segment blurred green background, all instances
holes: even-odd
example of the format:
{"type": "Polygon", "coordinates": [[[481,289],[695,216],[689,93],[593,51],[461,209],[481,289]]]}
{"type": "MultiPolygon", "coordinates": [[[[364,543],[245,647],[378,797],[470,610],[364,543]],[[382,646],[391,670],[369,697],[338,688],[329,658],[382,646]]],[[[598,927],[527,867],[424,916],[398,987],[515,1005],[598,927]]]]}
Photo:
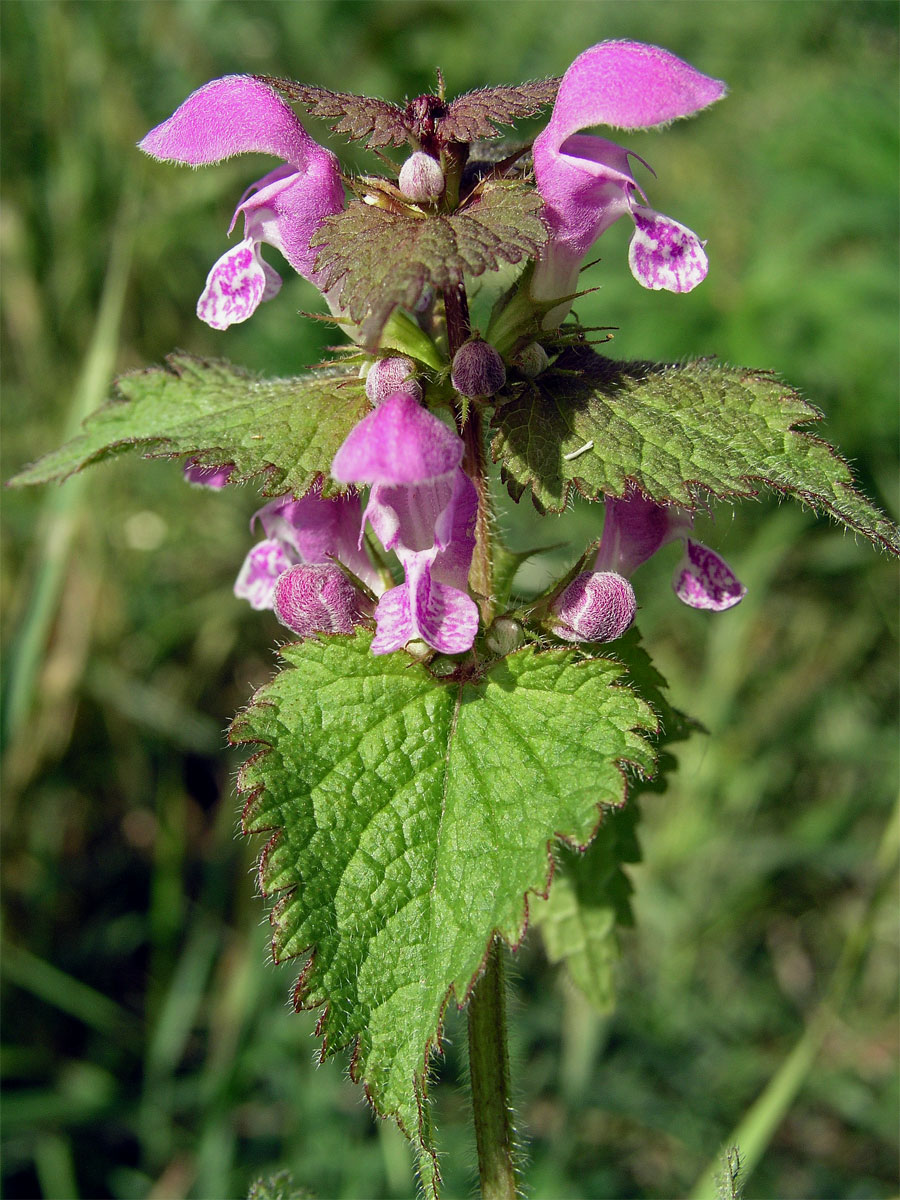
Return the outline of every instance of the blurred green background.
{"type": "MultiPolygon", "coordinates": [[[[331,2],[3,0],[3,477],[58,443],[104,395],[111,374],[157,361],[175,346],[284,374],[317,360],[328,329],[295,316],[318,299],[298,278],[248,323],[220,335],[196,321],[193,308],[242,189],[271,165],[244,159],[198,173],[150,163],[133,144],[203,81],[228,72],[259,71],[395,98],[428,90],[440,65],[452,91],[562,72],[579,50],[607,37],[656,41],[731,84],[730,98],[693,121],[627,140],[658,172],[644,178],[651,203],[709,238],[710,278],[686,298],[643,292],[627,274],[625,222],[604,237],[581,318],[619,327],[612,350],[622,357],[720,356],[724,361],[776,368],[829,414],[823,431],[852,459],[864,488],[897,517],[897,6],[892,2],[331,2]]],[[[270,965],[263,903],[253,893],[254,846],[236,835],[235,758],[223,745],[227,719],[272,672],[280,627],[230,596],[258,497],[248,488],[215,495],[185,488],[177,465],[124,458],[53,490],[5,494],[2,593],[6,678],[4,739],[3,1166],[6,1197],[242,1197],[255,1177],[285,1167],[318,1197],[413,1197],[406,1150],[394,1128],[373,1121],[340,1061],[315,1067],[314,1015],[289,1013],[291,967],[270,965]]],[[[896,1194],[897,913],[890,877],[896,837],[896,569],[866,545],[797,507],[763,501],[702,521],[701,536],[724,552],[750,590],[741,607],[716,619],[680,607],[667,586],[674,561],[663,554],[636,577],[645,643],[670,680],[672,698],[711,731],[679,750],[680,770],[666,794],[644,798],[643,863],[632,868],[637,926],[624,937],[617,1012],[593,1015],[529,938],[514,959],[513,1041],[531,1197],[683,1197],[773,1076],[782,1082],[750,1132],[761,1161],[746,1183],[746,1197],[888,1197],[896,1194]]],[[[465,1024],[452,1013],[435,1092],[448,1198],[471,1194],[474,1176],[461,1053],[465,1024]]],[[[599,520],[586,504],[535,533],[527,506],[506,517],[514,541],[593,537],[599,520]]]]}

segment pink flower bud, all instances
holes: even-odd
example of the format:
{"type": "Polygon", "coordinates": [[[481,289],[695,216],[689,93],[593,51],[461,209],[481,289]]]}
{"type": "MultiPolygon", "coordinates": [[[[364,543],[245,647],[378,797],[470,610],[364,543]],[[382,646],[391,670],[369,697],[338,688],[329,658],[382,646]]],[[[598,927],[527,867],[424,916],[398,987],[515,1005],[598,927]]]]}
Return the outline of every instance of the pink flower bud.
{"type": "Polygon", "coordinates": [[[371,613],[371,605],[364,596],[344,574],[335,563],[320,564],[300,564],[292,566],[278,577],[274,590],[274,611],[279,621],[303,638],[318,632],[351,633],[367,610],[371,613]]]}
{"type": "Polygon", "coordinates": [[[415,365],[412,360],[404,356],[391,356],[378,359],[371,366],[366,377],[365,389],[368,398],[375,408],[392,394],[403,392],[418,402],[422,400],[422,388],[415,378],[415,365]]]}
{"type": "Polygon", "coordinates": [[[584,572],[576,577],[553,603],[552,610],[562,623],[552,631],[559,637],[568,641],[610,642],[622,636],[634,621],[637,606],[634,592],[628,580],[613,571],[584,572]]]}
{"type": "Polygon", "coordinates": [[[459,394],[470,399],[491,397],[504,386],[506,379],[506,371],[502,358],[495,348],[488,343],[478,339],[472,339],[460,347],[453,360],[451,374],[452,385],[459,394]]]}
{"type": "Polygon", "coordinates": [[[440,165],[436,159],[422,151],[416,151],[406,161],[401,168],[398,181],[401,192],[409,199],[416,203],[429,202],[439,199],[445,188],[445,179],[440,165]]]}

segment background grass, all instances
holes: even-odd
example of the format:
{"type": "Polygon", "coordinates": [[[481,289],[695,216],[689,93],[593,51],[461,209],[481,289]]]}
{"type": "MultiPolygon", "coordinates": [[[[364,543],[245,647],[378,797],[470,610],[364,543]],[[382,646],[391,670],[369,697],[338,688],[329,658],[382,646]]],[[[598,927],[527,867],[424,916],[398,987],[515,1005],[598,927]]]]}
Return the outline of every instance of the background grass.
{"type": "MultiPolygon", "coordinates": [[[[193,319],[194,304],[241,190],[261,172],[251,160],[193,173],[143,161],[133,143],[206,79],[232,71],[261,71],[394,98],[428,89],[440,64],[452,90],[561,72],[582,48],[609,36],[656,41],[731,84],[730,98],[693,122],[627,140],[658,172],[646,181],[651,203],[708,236],[712,270],[704,286],[685,298],[643,292],[627,274],[625,227],[604,236],[582,319],[620,327],[612,349],[622,357],[703,355],[778,369],[829,414],[826,431],[852,459],[865,489],[897,516],[897,7],[892,3],[767,2],[687,3],[266,2],[7,0],[3,4],[3,477],[50,447],[105,394],[108,375],[158,360],[175,345],[281,374],[315,361],[328,332],[295,316],[317,299],[300,279],[245,325],[218,335],[193,319]]],[[[185,489],[175,465],[122,460],[57,489],[4,495],[3,630],[7,670],[4,776],[4,1194],[9,1197],[242,1197],[255,1176],[284,1166],[320,1197],[412,1197],[406,1150],[393,1128],[374,1122],[338,1062],[314,1067],[313,1017],[287,1011],[291,968],[266,965],[267,932],[251,874],[256,847],[239,838],[224,726],[272,669],[277,624],[230,597],[256,498],[248,488],[218,496],[185,489]]],[[[617,1013],[600,1020],[579,1003],[530,938],[514,959],[513,1052],[534,1198],[684,1196],[778,1070],[791,1075],[753,1130],[761,1160],[746,1185],[747,1197],[887,1197],[896,1194],[897,924],[888,875],[896,784],[895,569],[865,546],[796,508],[754,502],[702,529],[751,589],[741,608],[718,619],[682,609],[670,595],[665,554],[638,575],[642,630],[679,703],[711,730],[680,751],[681,770],[667,793],[644,800],[644,862],[631,870],[638,926],[625,938],[617,1013]]],[[[436,1094],[449,1198],[469,1194],[473,1179],[458,1016],[452,1014],[436,1094]]],[[[592,537],[598,520],[583,504],[540,538],[592,537]]],[[[532,544],[531,514],[509,505],[510,537],[532,544]]]]}

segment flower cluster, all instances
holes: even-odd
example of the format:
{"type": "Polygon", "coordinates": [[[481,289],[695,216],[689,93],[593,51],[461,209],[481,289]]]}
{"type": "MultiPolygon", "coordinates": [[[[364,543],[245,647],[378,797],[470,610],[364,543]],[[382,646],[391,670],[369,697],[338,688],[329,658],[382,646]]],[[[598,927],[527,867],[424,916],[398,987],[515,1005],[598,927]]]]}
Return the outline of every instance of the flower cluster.
{"type": "MultiPolygon", "coordinates": [[[[256,609],[270,609],[301,637],[324,631],[350,632],[360,622],[375,621],[374,653],[390,653],[417,641],[448,655],[469,651],[479,630],[480,612],[468,582],[476,544],[479,493],[464,467],[463,427],[470,402],[487,403],[506,387],[508,368],[527,381],[545,372],[558,348],[553,335],[572,304],[582,261],[598,237],[623,215],[634,222],[628,265],[643,287],[687,293],[708,273],[704,243],[685,226],[652,210],[632,171],[633,152],[585,130],[597,126],[647,130],[696,113],[724,95],[725,86],[660,48],[624,41],[600,43],[578,57],[562,78],[548,124],[533,144],[534,175],[548,241],[517,293],[528,314],[529,337],[512,337],[502,351],[466,326],[460,339],[441,333],[434,317],[435,294],[427,288],[409,314],[443,346],[446,370],[435,378],[413,356],[366,345],[366,392],[374,409],[348,435],[330,464],[333,479],[351,489],[335,499],[323,498],[321,484],[302,498],[280,497],[255,514],[266,537],[250,550],[234,589],[256,609]],[[366,551],[366,528],[403,569],[403,581],[395,585],[383,563],[376,571],[366,551]],[[455,411],[455,427],[430,410],[443,405],[455,411]],[[364,509],[358,488],[370,489],[364,509]]],[[[280,289],[282,279],[260,254],[263,243],[276,248],[300,276],[324,288],[312,242],[326,220],[345,208],[345,182],[336,157],[310,137],[285,99],[267,81],[251,76],[227,76],[200,88],[139,144],[153,158],[200,166],[252,151],[275,156],[281,163],[250,186],[236,206],[229,233],[241,215],[245,236],[213,265],[197,305],[198,316],[217,330],[245,320],[280,289]]],[[[637,604],[629,576],[666,542],[682,538],[686,553],[674,580],[677,596],[690,606],[721,612],[739,601],[745,591],[721,558],[689,537],[693,518],[684,510],[662,507],[632,487],[623,497],[607,499],[604,531],[595,563],[554,596],[544,628],[565,641],[612,641],[633,622],[637,604]]],[[[453,158],[444,158],[436,136],[417,143],[387,195],[417,206],[423,220],[460,191],[446,183],[453,158]]],[[[227,484],[234,465],[202,466],[191,459],[184,470],[189,481],[213,488],[227,484]]],[[[341,318],[338,295],[325,293],[333,314],[341,318]]]]}

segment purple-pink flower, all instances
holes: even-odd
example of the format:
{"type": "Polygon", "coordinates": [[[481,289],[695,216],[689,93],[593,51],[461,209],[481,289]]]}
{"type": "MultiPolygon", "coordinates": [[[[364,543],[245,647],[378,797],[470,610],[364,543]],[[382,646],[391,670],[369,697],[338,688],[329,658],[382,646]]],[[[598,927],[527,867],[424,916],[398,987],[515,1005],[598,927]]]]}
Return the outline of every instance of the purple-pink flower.
{"type": "Polygon", "coordinates": [[[724,560],[712,550],[690,537],[694,516],[682,508],[660,506],[632,487],[623,499],[607,499],[603,534],[593,568],[578,575],[554,601],[551,610],[556,621],[552,632],[569,641],[611,641],[625,632],[637,614],[634,594],[628,581],[633,572],[668,542],[679,539],[684,541],[684,554],[672,581],[678,599],[692,608],[723,612],[739,603],[747,591],[724,560]]]}
{"type": "Polygon", "coordinates": [[[332,465],[333,476],[342,482],[372,485],[363,521],[368,520],[385,549],[395,551],[405,573],[404,583],[382,594],[375,611],[377,631],[371,647],[376,655],[397,650],[416,638],[443,653],[459,653],[471,648],[480,621],[478,607],[468,594],[467,583],[474,548],[477,495],[473,484],[460,467],[464,447],[459,435],[402,391],[390,396],[354,428],[338,451],[332,465]]]}
{"type": "Polygon", "coordinates": [[[615,571],[627,578],[665,544],[680,538],[684,544],[684,554],[673,579],[673,587],[679,599],[688,606],[713,611],[725,611],[740,602],[746,591],[726,562],[714,552],[689,536],[693,526],[693,516],[684,509],[659,505],[643,496],[637,489],[632,489],[624,499],[607,499],[603,534],[594,567],[595,571],[615,571]]]}
{"type": "Polygon", "coordinates": [[[317,487],[298,500],[282,497],[272,501],[257,512],[251,520],[251,529],[258,519],[266,537],[252,548],[246,558],[234,586],[235,595],[246,600],[257,610],[272,609],[275,605],[276,583],[281,575],[296,564],[342,564],[372,589],[379,589],[379,577],[359,543],[361,508],[359,497],[354,495],[325,499],[321,498],[321,488],[317,487]]]}
{"type": "Polygon", "coordinates": [[[197,166],[214,163],[241,153],[266,153],[285,161],[249,187],[234,212],[229,234],[241,214],[245,220],[243,241],[226,252],[212,268],[197,306],[198,316],[213,328],[224,329],[251,316],[260,303],[275,296],[282,285],[280,276],[259,254],[262,243],[276,247],[301,276],[317,284],[314,262],[318,251],[310,248],[310,241],[325,218],[344,209],[344,195],[337,158],[311,138],[285,100],[267,84],[251,76],[233,75],[211,81],[188,97],[170,118],[149,132],[138,146],[158,160],[175,161],[197,166]]]}
{"type": "MultiPolygon", "coordinates": [[[[726,85],[701,73],[665,49],[628,41],[608,41],[588,49],[575,60],[564,75],[548,125],[533,144],[536,183],[545,204],[544,215],[552,233],[532,279],[532,296],[545,301],[570,296],[576,291],[580,263],[596,239],[621,216],[629,215],[636,225],[628,256],[631,272],[644,287],[687,293],[705,278],[708,264],[701,240],[685,226],[650,209],[630,167],[631,152],[603,138],[579,131],[598,125],[634,130],[656,127],[697,112],[723,96],[726,85]]],[[[548,313],[547,327],[558,324],[569,308],[567,303],[548,313]]]]}

